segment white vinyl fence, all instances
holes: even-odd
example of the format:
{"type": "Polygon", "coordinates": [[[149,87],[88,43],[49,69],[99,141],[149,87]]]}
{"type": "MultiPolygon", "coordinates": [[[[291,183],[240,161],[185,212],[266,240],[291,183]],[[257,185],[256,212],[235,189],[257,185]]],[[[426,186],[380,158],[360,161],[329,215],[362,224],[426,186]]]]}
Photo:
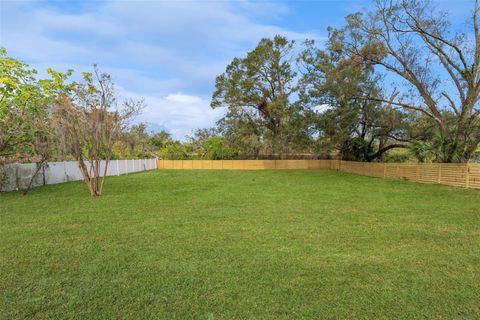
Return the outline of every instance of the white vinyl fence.
{"type": "MultiPolygon", "coordinates": [[[[65,161],[63,162],[50,162],[44,170],[40,170],[34,179],[32,185],[34,187],[52,184],[56,184],[71,181],[83,180],[83,177],[76,161],[65,161]]],[[[11,164],[0,166],[0,191],[12,191],[26,188],[37,167],[36,163],[27,163],[23,164],[11,164]]],[[[107,176],[112,176],[156,169],[156,159],[141,159],[139,160],[110,160],[107,170],[107,176]]],[[[105,161],[101,161],[101,172],[103,172],[105,165],[105,161]]]]}

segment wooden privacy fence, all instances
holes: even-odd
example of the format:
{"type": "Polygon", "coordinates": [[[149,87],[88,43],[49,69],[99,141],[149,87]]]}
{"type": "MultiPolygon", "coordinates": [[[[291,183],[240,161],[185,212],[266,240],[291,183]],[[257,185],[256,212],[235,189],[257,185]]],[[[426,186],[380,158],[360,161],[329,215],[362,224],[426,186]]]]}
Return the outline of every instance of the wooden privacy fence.
{"type": "Polygon", "coordinates": [[[452,186],[469,188],[480,189],[480,164],[467,164],[445,163],[426,164],[404,163],[370,163],[360,162],[338,161],[338,170],[351,173],[374,177],[396,179],[402,179],[415,181],[425,183],[443,184],[452,186]]]}
{"type": "Polygon", "coordinates": [[[393,163],[375,163],[329,160],[157,160],[157,169],[206,169],[229,170],[256,170],[279,169],[325,169],[352,173],[361,175],[381,178],[400,179],[410,180],[425,183],[441,184],[459,187],[480,189],[480,164],[437,164],[393,163]]]}
{"type": "Polygon", "coordinates": [[[157,169],[213,169],[236,170],[255,170],[278,169],[332,169],[332,161],[328,160],[157,160],[157,169]]]}

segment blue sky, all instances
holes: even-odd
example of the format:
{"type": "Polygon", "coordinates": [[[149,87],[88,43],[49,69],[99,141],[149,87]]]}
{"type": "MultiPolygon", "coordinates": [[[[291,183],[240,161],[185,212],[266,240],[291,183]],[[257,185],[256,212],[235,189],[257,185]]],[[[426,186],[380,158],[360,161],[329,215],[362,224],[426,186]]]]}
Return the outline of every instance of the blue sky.
{"type": "MultiPolygon", "coordinates": [[[[254,47],[261,38],[280,34],[299,41],[306,38],[315,39],[320,43],[325,40],[327,26],[341,27],[345,15],[369,6],[371,2],[366,0],[348,1],[337,0],[283,1],[240,0],[234,1],[71,1],[12,1],[0,0],[0,46],[5,47],[11,56],[22,60],[43,73],[48,66],[63,71],[70,68],[80,71],[90,71],[93,63],[97,63],[102,70],[112,73],[121,97],[144,97],[148,106],[137,120],[150,123],[151,128],[163,128],[171,132],[176,139],[182,139],[195,128],[210,127],[224,114],[225,110],[212,110],[209,105],[214,86],[215,76],[223,72],[227,64],[235,57],[242,56],[254,47]]],[[[450,1],[438,1],[439,6],[462,23],[473,0],[454,0],[450,1]]]]}

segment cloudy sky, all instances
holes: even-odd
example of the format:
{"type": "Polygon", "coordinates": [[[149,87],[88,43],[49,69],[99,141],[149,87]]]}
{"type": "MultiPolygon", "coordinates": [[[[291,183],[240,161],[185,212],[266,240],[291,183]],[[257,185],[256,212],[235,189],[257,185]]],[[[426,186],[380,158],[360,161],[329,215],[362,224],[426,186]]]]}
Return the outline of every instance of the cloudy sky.
{"type": "MultiPolygon", "coordinates": [[[[278,1],[245,0],[227,1],[213,0],[186,1],[182,0],[116,1],[42,1],[0,0],[0,46],[5,47],[9,55],[22,60],[42,73],[48,67],[64,71],[70,68],[80,71],[90,71],[94,63],[113,75],[119,93],[124,97],[144,97],[148,106],[138,120],[149,123],[151,129],[166,129],[177,139],[182,139],[194,129],[213,126],[226,110],[212,110],[209,105],[214,86],[215,77],[223,71],[232,58],[242,56],[254,47],[261,38],[280,34],[299,41],[308,38],[321,42],[325,39],[327,26],[340,26],[345,15],[368,6],[371,1],[314,0],[278,1]]],[[[473,0],[438,1],[441,6],[455,16],[462,17],[473,0]]]]}

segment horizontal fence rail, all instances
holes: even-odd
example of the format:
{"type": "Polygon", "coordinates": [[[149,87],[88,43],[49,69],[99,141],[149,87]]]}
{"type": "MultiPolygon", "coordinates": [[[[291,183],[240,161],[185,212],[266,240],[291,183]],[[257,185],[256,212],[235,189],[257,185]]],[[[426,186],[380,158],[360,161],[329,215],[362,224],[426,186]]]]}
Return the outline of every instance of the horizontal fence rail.
{"type": "MultiPolygon", "coordinates": [[[[65,182],[83,180],[82,174],[76,161],[64,161],[62,162],[49,162],[47,167],[36,175],[32,183],[32,187],[42,186],[43,185],[63,183],[65,182]]],[[[22,163],[20,164],[11,164],[0,166],[0,191],[10,191],[24,189],[28,186],[29,181],[36,171],[37,167],[36,163],[22,163]]],[[[121,160],[110,160],[107,170],[107,176],[119,175],[143,171],[157,169],[156,159],[151,159],[125,160],[121,160]]],[[[100,164],[100,171],[102,175],[105,168],[105,162],[103,159],[100,164]]],[[[88,162],[85,162],[88,169],[89,167],[88,162]]]]}
{"type": "Polygon", "coordinates": [[[372,177],[391,179],[399,179],[415,181],[425,183],[429,183],[476,189],[480,189],[480,164],[452,164],[448,163],[422,164],[396,163],[374,163],[333,160],[157,160],[157,169],[181,169],[185,170],[200,169],[235,170],[257,170],[280,169],[325,169],[345,172],[372,177]]]}

